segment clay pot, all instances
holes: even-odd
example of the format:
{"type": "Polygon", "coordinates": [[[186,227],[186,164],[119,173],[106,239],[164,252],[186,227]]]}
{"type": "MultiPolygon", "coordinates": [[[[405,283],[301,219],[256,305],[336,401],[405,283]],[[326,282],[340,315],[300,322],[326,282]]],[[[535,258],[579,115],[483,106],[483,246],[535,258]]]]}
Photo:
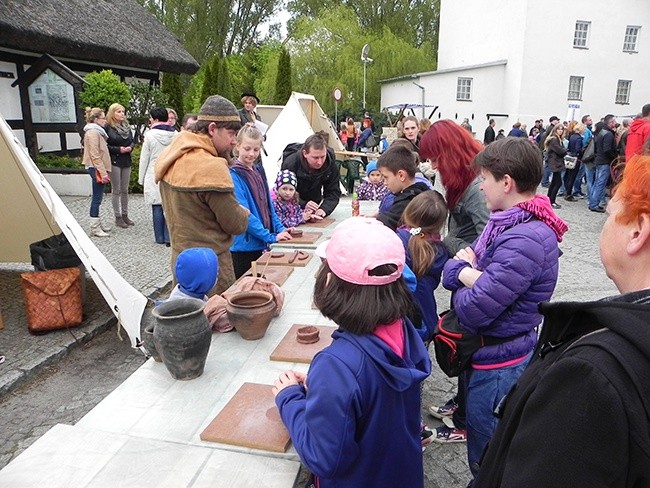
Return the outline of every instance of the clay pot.
{"type": "Polygon", "coordinates": [[[205,304],[202,300],[191,298],[185,298],[165,302],[154,308],[152,313],[156,320],[153,336],[156,348],[164,364],[173,378],[179,380],[189,380],[200,376],[203,372],[210,346],[212,333],[210,325],[203,311],[205,304]]]}
{"type": "Polygon", "coordinates": [[[150,324],[144,328],[143,335],[143,344],[145,348],[154,360],[156,362],[162,362],[161,356],[157,351],[155,344],[153,335],[154,333],[154,324],[150,324]]]}
{"type": "Polygon", "coordinates": [[[257,340],[264,336],[266,331],[273,316],[276,306],[273,297],[270,293],[262,291],[243,291],[227,296],[226,311],[230,322],[244,340],[257,340]]]}
{"type": "Polygon", "coordinates": [[[314,326],[305,326],[297,329],[297,334],[296,338],[298,343],[305,344],[311,344],[315,343],[319,341],[319,336],[320,332],[318,328],[314,326]]]}

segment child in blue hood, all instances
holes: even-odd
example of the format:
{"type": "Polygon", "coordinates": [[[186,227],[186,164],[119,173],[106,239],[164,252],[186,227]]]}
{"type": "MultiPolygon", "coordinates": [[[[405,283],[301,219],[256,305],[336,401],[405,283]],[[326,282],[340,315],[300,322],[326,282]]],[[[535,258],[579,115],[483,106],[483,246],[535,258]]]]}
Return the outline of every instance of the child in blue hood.
{"type": "Polygon", "coordinates": [[[405,261],[404,248],[396,234],[377,220],[359,217],[349,219],[336,228],[324,251],[325,259],[316,277],[314,302],[323,315],[337,323],[340,328],[333,333],[333,343],[315,356],[307,375],[296,371],[286,371],[276,381],[273,390],[277,407],[303,463],[311,470],[319,487],[345,486],[354,487],[423,487],[424,481],[420,434],[420,384],[430,374],[431,362],[423,343],[407,316],[412,306],[412,298],[401,276],[405,261]],[[373,242],[372,252],[359,252],[368,242],[373,242]]]}
{"type": "Polygon", "coordinates": [[[190,248],[183,251],[178,255],[175,266],[175,275],[178,282],[170,294],[169,300],[184,298],[196,298],[207,302],[208,298],[206,294],[215,286],[218,275],[218,260],[216,255],[212,249],[208,248],[190,248]]]}

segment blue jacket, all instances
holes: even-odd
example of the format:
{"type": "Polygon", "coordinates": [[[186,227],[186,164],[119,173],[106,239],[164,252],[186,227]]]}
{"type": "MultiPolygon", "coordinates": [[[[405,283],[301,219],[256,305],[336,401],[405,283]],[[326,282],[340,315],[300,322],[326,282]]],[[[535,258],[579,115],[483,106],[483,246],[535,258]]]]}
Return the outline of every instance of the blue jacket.
{"type": "MultiPolygon", "coordinates": [[[[277,242],[277,233],[281,232],[285,230],[275,211],[269,192],[268,188],[266,189],[268,196],[269,206],[269,210],[271,218],[272,232],[264,227],[261,219],[260,212],[254,200],[249,187],[244,179],[232,168],[229,169],[233,180],[235,197],[239,203],[250,211],[247,229],[243,234],[235,235],[230,251],[235,252],[248,252],[264,250],[268,248],[269,244],[277,242]]],[[[264,183],[266,187],[266,178],[263,177],[264,183]]]]}
{"type": "MultiPolygon", "coordinates": [[[[432,265],[425,275],[417,280],[416,290],[413,293],[414,300],[419,307],[422,315],[422,326],[417,330],[424,342],[431,339],[439,318],[437,312],[437,305],[434,292],[440,283],[444,264],[448,259],[448,254],[444,244],[440,243],[436,247],[436,256],[432,265]]],[[[412,267],[412,261],[408,245],[409,240],[411,236],[407,228],[402,227],[397,229],[396,233],[401,239],[405,249],[407,266],[412,267]]]]}
{"type": "Polygon", "coordinates": [[[527,334],[502,344],[481,347],[472,357],[472,363],[482,365],[496,364],[522,357],[533,350],[537,337],[535,329],[543,321],[537,305],[541,302],[550,300],[557,282],[559,249],[555,232],[543,222],[532,217],[527,221],[507,229],[495,239],[477,264],[483,272],[471,288],[465,287],[458,279],[459,272],[469,263],[458,260],[450,260],[444,265],[443,286],[454,292],[452,300],[462,328],[471,333],[497,337],[508,337],[523,333],[527,334]]]}
{"type": "Polygon", "coordinates": [[[334,342],[315,356],[309,370],[306,391],[303,386],[294,385],[281,390],[275,401],[301,460],[319,479],[320,487],[422,487],[424,483],[420,433],[420,384],[431,372],[431,362],[424,345],[410,322],[404,320],[405,352],[403,359],[398,356],[380,339],[372,334],[356,335],[339,329],[333,333],[334,342]]]}

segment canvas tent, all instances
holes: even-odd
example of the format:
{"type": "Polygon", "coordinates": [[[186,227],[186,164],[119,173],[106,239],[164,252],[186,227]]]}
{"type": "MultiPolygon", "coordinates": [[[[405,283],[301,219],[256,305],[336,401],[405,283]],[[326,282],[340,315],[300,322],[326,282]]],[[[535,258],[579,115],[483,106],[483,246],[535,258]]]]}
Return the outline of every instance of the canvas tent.
{"type": "Polygon", "coordinates": [[[64,233],[122,326],[128,333],[132,346],[136,347],[140,339],[140,321],[147,302],[147,298],[130,285],[113,267],[102,253],[96,247],[30,158],[26,149],[14,135],[2,115],[0,115],[0,163],[2,167],[2,175],[0,179],[0,262],[30,262],[29,244],[62,232],[64,233]]]}
{"type": "Polygon", "coordinates": [[[313,96],[296,92],[292,92],[291,96],[282,110],[266,133],[266,139],[264,146],[266,154],[262,154],[263,165],[270,185],[272,188],[282,163],[282,152],[289,143],[303,143],[308,136],[320,131],[326,132],[329,136],[328,145],[336,152],[345,150],[332,123],[313,96]]]}

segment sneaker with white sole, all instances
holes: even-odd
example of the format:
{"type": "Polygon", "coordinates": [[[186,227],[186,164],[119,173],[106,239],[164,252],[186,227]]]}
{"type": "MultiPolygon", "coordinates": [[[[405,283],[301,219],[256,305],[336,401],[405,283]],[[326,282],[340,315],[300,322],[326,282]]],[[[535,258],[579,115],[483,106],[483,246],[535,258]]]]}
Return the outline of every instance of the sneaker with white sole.
{"type": "Polygon", "coordinates": [[[441,406],[436,406],[436,405],[429,407],[428,412],[434,417],[440,419],[447,417],[452,417],[454,413],[458,408],[458,404],[452,398],[443,405],[441,406]]]}
{"type": "Polygon", "coordinates": [[[467,434],[465,429],[450,428],[446,426],[442,426],[435,429],[436,435],[433,442],[440,443],[461,443],[467,441],[467,434]]]}

